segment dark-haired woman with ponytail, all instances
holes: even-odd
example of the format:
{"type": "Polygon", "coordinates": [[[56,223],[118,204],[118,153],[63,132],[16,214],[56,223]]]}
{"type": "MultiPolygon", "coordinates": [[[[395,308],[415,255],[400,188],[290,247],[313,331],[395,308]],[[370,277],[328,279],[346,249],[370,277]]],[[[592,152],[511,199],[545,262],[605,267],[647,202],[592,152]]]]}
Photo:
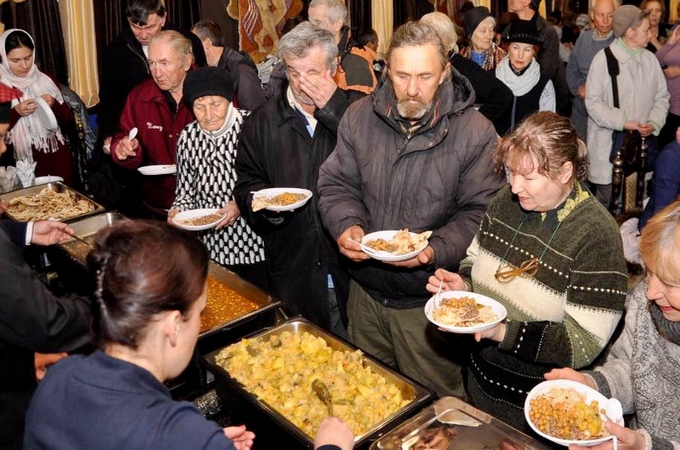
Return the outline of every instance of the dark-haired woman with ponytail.
{"type": "Polygon", "coordinates": [[[88,266],[96,277],[94,332],[101,350],[87,356],[75,356],[54,367],[39,387],[28,413],[25,448],[184,448],[249,449],[254,435],[241,427],[220,428],[216,423],[207,421],[191,403],[173,401],[162,382],[179,375],[189,363],[199,334],[200,314],[206,303],[205,285],[208,263],[207,251],[199,241],[163,223],[124,221],[100,233],[88,258],[88,266]]]}
{"type": "MultiPolygon", "coordinates": [[[[140,221],[122,221],[100,232],[88,257],[88,266],[96,278],[94,317],[94,331],[100,350],[88,356],[72,356],[51,369],[37,390],[27,416],[25,449],[59,448],[78,449],[206,449],[249,450],[253,444],[254,435],[243,426],[220,428],[216,423],[206,420],[192,403],[173,401],[163,382],[176,377],[186,368],[194,352],[200,329],[200,315],[206,304],[206,283],[209,257],[202,243],[192,236],[165,223],[140,221]]],[[[345,431],[337,418],[328,432],[345,431]]],[[[349,443],[354,438],[349,431],[349,443]]]]}

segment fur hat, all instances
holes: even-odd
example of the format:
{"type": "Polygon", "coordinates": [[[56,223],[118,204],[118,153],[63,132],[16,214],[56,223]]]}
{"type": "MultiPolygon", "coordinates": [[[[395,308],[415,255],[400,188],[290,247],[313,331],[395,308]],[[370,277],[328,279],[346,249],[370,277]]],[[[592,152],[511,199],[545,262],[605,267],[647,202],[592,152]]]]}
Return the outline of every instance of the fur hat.
{"type": "Polygon", "coordinates": [[[183,99],[191,108],[196,99],[206,96],[221,96],[232,102],[234,88],[230,77],[226,71],[217,67],[205,67],[195,70],[189,71],[183,83],[183,99]]]}
{"type": "Polygon", "coordinates": [[[511,43],[515,42],[541,46],[541,41],[539,40],[535,21],[531,20],[523,20],[516,20],[510,23],[508,27],[507,32],[503,39],[506,42],[511,43]]]}
{"type": "Polygon", "coordinates": [[[618,38],[623,36],[628,28],[634,27],[639,24],[642,11],[634,5],[623,5],[615,10],[613,16],[613,27],[614,37],[618,38]]]}
{"type": "MultiPolygon", "coordinates": [[[[478,6],[469,10],[464,13],[462,19],[462,23],[465,29],[466,35],[469,40],[476,29],[482,21],[489,17],[493,18],[493,16],[486,7],[482,6],[478,6]]],[[[495,18],[494,21],[495,24],[495,18]]]]}

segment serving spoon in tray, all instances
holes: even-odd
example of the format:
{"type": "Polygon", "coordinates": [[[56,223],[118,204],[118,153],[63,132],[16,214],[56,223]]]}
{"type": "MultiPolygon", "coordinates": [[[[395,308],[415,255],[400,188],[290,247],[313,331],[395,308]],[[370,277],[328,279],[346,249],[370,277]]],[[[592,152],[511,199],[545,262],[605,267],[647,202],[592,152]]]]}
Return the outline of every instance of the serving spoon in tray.
{"type": "Polygon", "coordinates": [[[94,247],[92,243],[79,236],[75,234],[70,237],[88,246],[89,248],[94,249],[94,247]]]}
{"type": "Polygon", "coordinates": [[[317,378],[312,383],[312,389],[317,396],[326,406],[329,412],[329,416],[333,416],[332,401],[331,395],[329,390],[325,383],[321,380],[317,378]]]}

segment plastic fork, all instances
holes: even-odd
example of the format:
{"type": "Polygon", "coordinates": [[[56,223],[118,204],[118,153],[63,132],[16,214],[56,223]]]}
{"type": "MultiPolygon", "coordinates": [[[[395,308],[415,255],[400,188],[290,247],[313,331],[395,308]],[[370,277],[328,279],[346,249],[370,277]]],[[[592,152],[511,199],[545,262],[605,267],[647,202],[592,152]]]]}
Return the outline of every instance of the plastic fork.
{"type": "Polygon", "coordinates": [[[437,291],[434,298],[435,309],[440,309],[442,300],[441,295],[444,281],[440,279],[440,283],[437,291]]]}

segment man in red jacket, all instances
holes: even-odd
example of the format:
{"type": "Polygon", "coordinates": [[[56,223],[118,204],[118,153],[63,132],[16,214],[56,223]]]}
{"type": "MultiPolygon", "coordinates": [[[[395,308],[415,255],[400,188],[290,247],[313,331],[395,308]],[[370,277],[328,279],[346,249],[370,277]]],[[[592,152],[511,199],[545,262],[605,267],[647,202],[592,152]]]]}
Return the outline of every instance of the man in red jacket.
{"type": "MultiPolygon", "coordinates": [[[[177,31],[162,31],[152,38],[149,44],[149,56],[148,60],[152,78],[139,84],[129,94],[122,113],[118,130],[114,136],[111,147],[113,161],[124,168],[135,170],[142,166],[157,165],[174,165],[176,161],[176,146],[179,135],[185,126],[195,120],[193,112],[182,100],[183,82],[193,63],[193,58],[191,42],[177,31]],[[138,133],[130,140],[130,131],[137,127],[138,133]]],[[[145,176],[141,185],[141,192],[144,209],[141,214],[145,217],[166,220],[167,210],[172,204],[174,198],[176,179],[174,172],[145,176]]]]}

